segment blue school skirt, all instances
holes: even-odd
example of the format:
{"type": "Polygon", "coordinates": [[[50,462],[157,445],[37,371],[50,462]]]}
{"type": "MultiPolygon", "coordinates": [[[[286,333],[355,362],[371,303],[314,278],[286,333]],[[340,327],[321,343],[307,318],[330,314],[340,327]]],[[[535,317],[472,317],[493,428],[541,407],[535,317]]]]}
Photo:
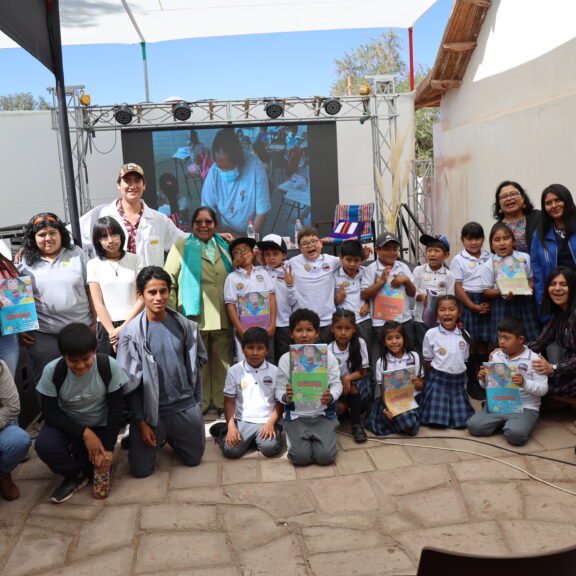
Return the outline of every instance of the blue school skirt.
{"type": "Polygon", "coordinates": [[[383,436],[391,434],[406,434],[406,430],[410,430],[409,434],[412,436],[416,435],[420,426],[420,414],[419,409],[410,410],[396,416],[392,420],[388,420],[383,412],[385,405],[382,397],[379,397],[374,400],[366,417],[365,424],[365,428],[379,436],[383,436]]]}
{"type": "Polygon", "coordinates": [[[466,373],[456,374],[451,374],[432,368],[426,379],[424,388],[419,397],[419,401],[421,412],[421,424],[441,426],[451,428],[465,428],[469,417],[474,414],[474,410],[469,401],[465,388],[465,381],[466,373]]]}
{"type": "Polygon", "coordinates": [[[526,331],[527,342],[536,340],[541,331],[541,325],[536,310],[535,302],[532,296],[514,296],[508,300],[499,297],[493,300],[491,315],[492,322],[491,333],[491,342],[497,342],[497,325],[502,318],[513,317],[522,320],[526,331]]]}
{"type": "MultiPolygon", "coordinates": [[[[474,312],[462,304],[460,318],[464,328],[470,335],[472,342],[492,342],[491,318],[492,312],[484,315],[479,315],[474,312]]],[[[478,305],[487,301],[482,293],[477,293],[467,292],[468,296],[473,303],[478,305]]]]}

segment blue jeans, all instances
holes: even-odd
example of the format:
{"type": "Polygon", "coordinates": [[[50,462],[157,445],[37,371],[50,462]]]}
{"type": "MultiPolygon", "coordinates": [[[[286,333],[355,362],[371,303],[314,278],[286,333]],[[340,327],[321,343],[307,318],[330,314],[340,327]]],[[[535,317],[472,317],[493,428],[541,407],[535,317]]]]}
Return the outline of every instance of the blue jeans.
{"type": "Polygon", "coordinates": [[[19,342],[16,334],[12,334],[8,335],[0,336],[0,357],[7,365],[14,379],[16,379],[16,373],[19,357],[19,342]]]}
{"type": "Polygon", "coordinates": [[[11,473],[26,455],[31,443],[31,439],[27,432],[20,428],[14,420],[4,428],[0,430],[0,473],[11,473]]]}

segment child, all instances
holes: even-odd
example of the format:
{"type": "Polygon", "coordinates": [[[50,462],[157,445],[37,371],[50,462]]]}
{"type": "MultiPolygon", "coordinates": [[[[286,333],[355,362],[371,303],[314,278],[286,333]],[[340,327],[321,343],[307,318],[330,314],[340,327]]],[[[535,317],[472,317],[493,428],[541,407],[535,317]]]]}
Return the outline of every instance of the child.
{"type": "Polygon", "coordinates": [[[483,284],[485,297],[492,299],[491,326],[491,341],[495,342],[497,338],[497,327],[500,320],[507,317],[513,317],[522,319],[526,330],[526,335],[529,341],[535,340],[540,332],[540,325],[532,296],[505,294],[501,294],[496,284],[496,274],[493,262],[512,256],[520,263],[520,268],[525,270],[530,288],[533,288],[532,272],[530,265],[530,256],[526,253],[514,251],[513,247],[515,239],[511,230],[502,222],[498,222],[492,228],[490,235],[490,245],[493,253],[492,258],[483,264],[481,271],[481,279],[483,284]]]}
{"type": "Polygon", "coordinates": [[[376,299],[383,295],[384,291],[389,288],[400,293],[402,310],[394,314],[395,318],[389,318],[404,324],[407,343],[411,346],[413,341],[413,322],[410,307],[409,297],[415,297],[416,289],[413,283],[413,276],[407,265],[398,261],[399,255],[400,241],[396,236],[390,233],[384,233],[378,237],[375,244],[376,248],[377,259],[367,267],[362,279],[362,290],[360,295],[363,300],[370,300],[372,313],[372,365],[379,356],[379,349],[382,338],[382,328],[386,321],[378,311],[376,299]]]}
{"type": "Polygon", "coordinates": [[[455,294],[461,303],[461,318],[464,329],[469,333],[472,343],[470,347],[470,355],[467,367],[467,390],[471,397],[480,400],[485,399],[485,392],[478,382],[477,374],[482,363],[488,359],[488,344],[492,339],[491,334],[490,315],[491,303],[484,297],[481,275],[481,267],[490,258],[490,254],[482,248],[484,241],[484,231],[481,225],[475,222],[469,222],[461,230],[461,240],[465,248],[451,260],[451,269],[455,278],[455,294]]]}
{"type": "MultiPolygon", "coordinates": [[[[335,461],[337,455],[336,436],[338,421],[336,414],[336,403],[342,392],[342,384],[337,360],[329,351],[327,355],[328,386],[319,402],[293,402],[293,389],[291,384],[290,351],[280,358],[277,376],[276,399],[285,405],[285,419],[284,426],[288,449],[288,458],[295,466],[305,466],[310,464],[329,465],[335,461]]],[[[294,344],[313,344],[320,335],[320,317],[314,312],[307,309],[298,309],[291,314],[289,320],[290,334],[294,344]]]]}
{"type": "Polygon", "coordinates": [[[11,373],[5,361],[0,359],[0,494],[4,500],[10,501],[19,498],[20,492],[12,478],[12,472],[25,457],[31,442],[29,434],[19,427],[17,423],[17,418],[20,412],[20,403],[18,391],[11,373]]]}
{"type": "Polygon", "coordinates": [[[299,308],[309,308],[315,310],[320,318],[320,338],[324,343],[330,340],[332,315],[335,310],[334,298],[335,286],[334,271],[342,265],[338,257],[326,254],[321,254],[322,244],[316,229],[311,227],[305,227],[298,233],[297,242],[301,253],[289,260],[294,278],[299,308]]]}
{"type": "Polygon", "coordinates": [[[425,332],[432,326],[426,325],[423,316],[424,310],[430,303],[430,290],[434,295],[455,294],[455,281],[453,272],[446,268],[444,264],[450,252],[450,244],[445,236],[438,236],[422,235],[419,240],[426,248],[426,264],[416,267],[413,272],[417,295],[413,312],[415,335],[417,349],[421,351],[425,332]]]}
{"type": "MultiPolygon", "coordinates": [[[[526,443],[539,415],[540,397],[545,395],[548,390],[548,383],[546,375],[537,374],[532,367],[532,360],[539,360],[539,355],[532,351],[525,345],[526,337],[524,326],[521,320],[514,318],[503,318],[498,325],[498,343],[499,347],[492,356],[491,362],[510,362],[517,363],[519,368],[512,377],[512,382],[520,387],[520,395],[523,409],[522,413],[505,414],[489,413],[486,405],[468,420],[468,430],[472,436],[488,436],[501,429],[509,444],[521,446],[526,443]]],[[[485,385],[486,371],[481,367],[478,377],[481,383],[485,385]]]]}
{"type": "Polygon", "coordinates": [[[369,367],[369,360],[365,341],[358,336],[354,313],[349,310],[338,310],[333,314],[332,323],[332,340],[328,349],[336,358],[339,364],[341,378],[343,389],[337,405],[337,412],[340,416],[350,410],[351,427],[352,435],[357,443],[365,442],[367,438],[361,423],[361,415],[366,409],[371,398],[372,394],[370,379],[367,375],[369,367]]]}
{"type": "Polygon", "coordinates": [[[437,303],[438,327],[428,330],[424,338],[423,349],[426,373],[425,388],[420,396],[421,424],[453,428],[464,428],[470,416],[474,415],[474,410],[470,404],[464,387],[466,366],[469,351],[470,339],[469,335],[457,326],[460,309],[458,301],[454,295],[446,295],[438,298],[437,303]]]}
{"type": "Polygon", "coordinates": [[[233,270],[226,278],[224,285],[224,300],[228,316],[235,329],[236,335],[236,349],[238,362],[243,359],[242,348],[240,343],[247,326],[242,325],[240,313],[241,309],[238,299],[240,295],[248,295],[248,300],[255,294],[267,293],[269,300],[269,313],[267,318],[264,322],[267,326],[261,326],[266,329],[270,339],[274,337],[276,318],[276,311],[275,288],[273,280],[265,269],[254,266],[254,248],[256,244],[255,238],[242,237],[234,240],[230,243],[229,249],[233,259],[233,270]]]}
{"type": "Polygon", "coordinates": [[[293,309],[297,304],[297,297],[291,267],[285,264],[287,249],[285,242],[281,237],[275,234],[270,234],[257,244],[263,258],[265,267],[275,284],[276,314],[276,323],[274,337],[274,361],[276,365],[281,355],[289,351],[290,341],[289,317],[293,309]]]}
{"type": "Polygon", "coordinates": [[[205,349],[200,337],[197,323],[167,307],[171,286],[171,279],[167,272],[157,266],[147,266],[141,270],[136,279],[136,287],[139,298],[143,300],[145,309],[121,331],[118,349],[118,362],[129,374],[129,382],[123,389],[131,414],[129,445],[129,463],[132,474],[138,478],[149,476],[154,470],[157,450],[167,441],[185,466],[195,466],[199,464],[204,452],[205,442],[205,431],[202,415],[202,392],[200,372],[207,359],[205,349]]]}
{"type": "Polygon", "coordinates": [[[245,331],[242,338],[242,348],[245,359],[229,368],[224,388],[224,408],[226,423],[218,422],[210,428],[210,433],[216,438],[226,458],[240,458],[254,442],[262,455],[269,457],[277,455],[281,449],[281,427],[277,424],[282,414],[282,408],[275,400],[275,392],[277,368],[265,360],[269,351],[268,334],[263,328],[255,327],[245,331]]]}
{"type": "Polygon", "coordinates": [[[384,398],[385,389],[383,381],[383,372],[387,371],[405,369],[414,369],[415,376],[411,382],[417,392],[423,389],[423,381],[421,377],[422,368],[420,356],[406,345],[406,339],[404,335],[404,327],[400,323],[392,321],[386,323],[382,331],[382,353],[376,364],[376,378],[378,393],[369,411],[366,421],[366,428],[380,436],[391,434],[401,434],[416,435],[420,425],[420,415],[418,409],[412,409],[395,416],[387,408],[384,398]]]}
{"type": "Polygon", "coordinates": [[[360,295],[362,280],[365,270],[361,265],[364,258],[364,251],[361,243],[356,240],[347,240],[341,244],[340,253],[340,259],[342,266],[334,272],[336,286],[335,303],[337,309],[351,310],[355,315],[356,328],[360,336],[365,342],[370,354],[372,325],[370,314],[370,303],[362,299],[360,295]]]}
{"type": "Polygon", "coordinates": [[[37,387],[45,423],[36,440],[35,448],[41,460],[45,462],[54,473],[64,476],[64,480],[54,491],[51,498],[52,503],[60,503],[69,499],[80,489],[93,479],[94,473],[109,474],[113,459],[113,451],[122,421],[123,405],[122,388],[128,380],[123,370],[114,359],[104,355],[96,355],[97,341],[95,333],[83,323],[73,323],[64,327],[58,335],[57,340],[62,358],[55,359],[46,365],[37,387]]]}

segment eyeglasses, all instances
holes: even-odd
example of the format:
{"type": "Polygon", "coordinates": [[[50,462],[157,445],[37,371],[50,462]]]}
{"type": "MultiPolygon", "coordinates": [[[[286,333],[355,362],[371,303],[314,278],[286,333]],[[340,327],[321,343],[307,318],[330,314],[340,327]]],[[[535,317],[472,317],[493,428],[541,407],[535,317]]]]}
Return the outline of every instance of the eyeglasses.
{"type": "Polygon", "coordinates": [[[502,201],[503,201],[520,196],[521,195],[520,192],[511,192],[499,196],[499,200],[502,201]]]}
{"type": "Polygon", "coordinates": [[[215,223],[214,222],[213,220],[195,220],[194,223],[196,225],[204,225],[209,226],[215,223]]]}
{"type": "Polygon", "coordinates": [[[244,248],[246,249],[236,249],[232,251],[232,255],[235,256],[242,255],[247,253],[252,252],[252,250],[248,248],[244,248]]]}
{"type": "Polygon", "coordinates": [[[305,248],[313,246],[317,244],[319,240],[317,239],[312,239],[312,240],[300,242],[299,246],[305,248]]]}
{"type": "Polygon", "coordinates": [[[120,239],[121,235],[119,234],[112,234],[110,235],[101,236],[100,238],[100,241],[104,241],[106,240],[111,241],[109,240],[115,241],[119,239],[120,239]]]}

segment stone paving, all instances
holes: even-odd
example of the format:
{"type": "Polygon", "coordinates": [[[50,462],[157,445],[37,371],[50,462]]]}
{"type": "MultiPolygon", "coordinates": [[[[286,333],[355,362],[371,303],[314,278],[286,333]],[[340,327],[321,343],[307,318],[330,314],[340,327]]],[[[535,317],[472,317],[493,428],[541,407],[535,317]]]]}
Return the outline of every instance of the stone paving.
{"type": "Polygon", "coordinates": [[[101,573],[111,576],[229,576],[288,575],[295,576],[415,574],[421,547],[428,545],[466,552],[503,555],[535,553],[576,544],[576,497],[529,478],[524,472],[478,455],[406,445],[415,444],[472,451],[495,457],[571,491],[576,491],[576,468],[523,455],[528,452],[575,462],[576,429],[573,415],[567,412],[545,417],[538,424],[531,441],[516,456],[499,449],[508,445],[500,435],[489,439],[495,446],[485,446],[447,436],[469,437],[465,431],[442,431],[423,428],[417,438],[400,440],[406,447],[370,441],[360,446],[347,436],[339,435],[339,455],[335,466],[294,468],[283,455],[270,461],[253,452],[239,461],[225,461],[212,439],[208,438],[203,463],[195,469],[181,466],[167,447],[160,452],[157,471],[147,479],[133,479],[128,472],[126,452],[118,448],[111,495],[104,501],[93,500],[88,486],[63,505],[49,504],[49,495],[59,482],[34,454],[14,473],[23,496],[15,502],[0,501],[0,573],[7,576],[91,576],[101,573]],[[434,440],[421,438],[430,435],[441,437],[434,440]]]}

